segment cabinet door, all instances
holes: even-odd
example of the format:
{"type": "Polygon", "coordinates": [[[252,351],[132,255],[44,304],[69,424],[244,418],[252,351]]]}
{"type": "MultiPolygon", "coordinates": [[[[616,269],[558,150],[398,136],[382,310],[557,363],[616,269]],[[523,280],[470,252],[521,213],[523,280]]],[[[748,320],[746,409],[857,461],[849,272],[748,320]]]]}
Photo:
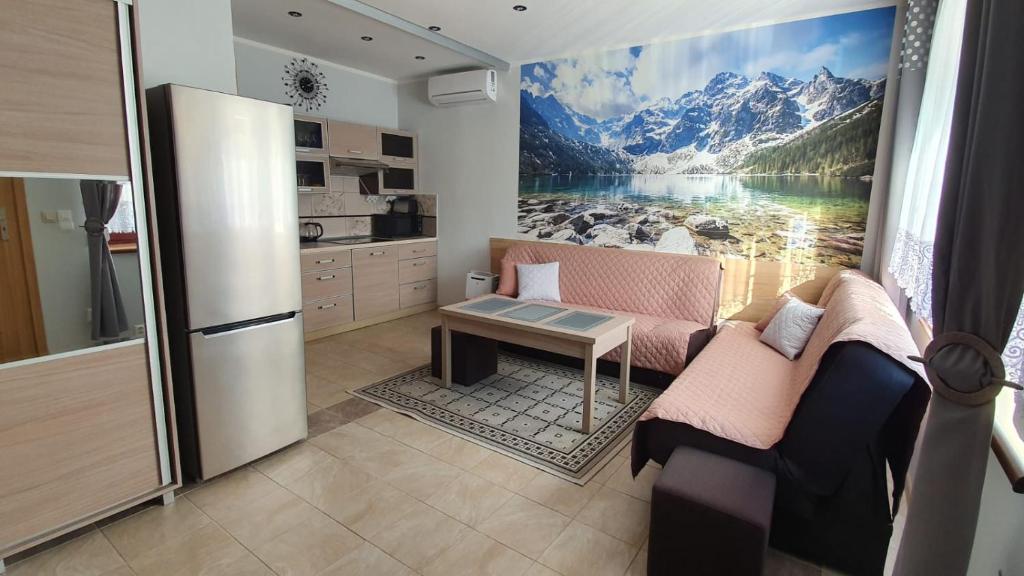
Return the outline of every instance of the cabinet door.
{"type": "Polygon", "coordinates": [[[362,320],[397,311],[399,307],[398,272],[398,252],[395,246],[356,249],[352,250],[355,320],[362,320]]]}
{"type": "Polygon", "coordinates": [[[420,258],[409,260],[401,260],[399,263],[399,280],[400,284],[404,284],[436,278],[436,257],[431,256],[429,257],[420,258]]]}
{"type": "Polygon", "coordinates": [[[307,303],[340,295],[352,293],[352,268],[340,268],[306,273],[302,274],[302,284],[303,302],[307,303]]]}
{"type": "Polygon", "coordinates": [[[426,281],[402,285],[400,289],[400,305],[402,309],[425,304],[431,303],[436,301],[436,280],[424,280],[426,281]]]}
{"type": "Polygon", "coordinates": [[[399,245],[399,260],[406,260],[431,256],[436,256],[436,241],[426,241],[422,242],[410,243],[399,245]]]}
{"type": "Polygon", "coordinates": [[[415,166],[417,162],[417,138],[414,133],[396,130],[383,129],[379,130],[380,156],[382,161],[393,166],[415,166]]]}
{"type": "Polygon", "coordinates": [[[301,253],[300,259],[302,272],[305,273],[314,271],[332,269],[351,266],[351,250],[347,249],[332,250],[301,253]]]}
{"type": "Polygon", "coordinates": [[[328,150],[328,143],[327,120],[322,118],[307,116],[296,114],[294,118],[295,144],[297,153],[318,154],[326,154],[328,150]]]}
{"type": "Polygon", "coordinates": [[[13,0],[0,3],[0,164],[4,171],[79,174],[126,177],[129,173],[127,137],[116,11],[118,3],[107,0],[13,0]]]}
{"type": "Polygon", "coordinates": [[[377,131],[376,127],[340,122],[331,120],[328,127],[330,156],[337,157],[372,159],[379,159],[377,136],[377,131]]]}
{"type": "Polygon", "coordinates": [[[304,329],[306,333],[353,322],[353,303],[351,294],[347,294],[306,304],[303,308],[304,322],[304,329]]]}

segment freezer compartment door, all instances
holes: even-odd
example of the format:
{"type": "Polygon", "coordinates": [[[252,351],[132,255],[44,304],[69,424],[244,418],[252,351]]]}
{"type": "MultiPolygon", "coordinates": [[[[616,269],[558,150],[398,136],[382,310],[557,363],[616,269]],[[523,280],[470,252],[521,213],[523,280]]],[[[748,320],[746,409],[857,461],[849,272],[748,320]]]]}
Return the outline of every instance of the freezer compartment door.
{"type": "Polygon", "coordinates": [[[292,107],[236,96],[172,85],[170,91],[180,230],[190,331],[263,317],[301,308],[296,181],[292,107]]]}
{"type": "Polygon", "coordinates": [[[215,333],[192,332],[190,339],[193,373],[194,398],[201,479],[207,479],[240,466],[306,437],[307,433],[302,316],[298,313],[292,318],[215,333]]]}

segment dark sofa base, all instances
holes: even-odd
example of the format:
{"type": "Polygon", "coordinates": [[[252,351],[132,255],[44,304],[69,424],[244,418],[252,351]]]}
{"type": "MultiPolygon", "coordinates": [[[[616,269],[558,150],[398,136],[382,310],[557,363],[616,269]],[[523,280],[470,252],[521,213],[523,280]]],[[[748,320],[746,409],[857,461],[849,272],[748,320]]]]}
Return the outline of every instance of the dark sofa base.
{"type": "Polygon", "coordinates": [[[665,464],[676,446],[691,446],[774,472],[778,478],[770,538],[773,547],[850,574],[882,574],[892,529],[887,480],[886,465],[892,470],[894,501],[898,504],[920,422],[931,393],[926,384],[899,363],[865,343],[853,342],[834,344],[825,355],[814,378],[799,403],[782,440],[768,450],[754,449],[681,423],[657,419],[638,422],[634,430],[631,465],[635,475],[649,459],[665,464]]]}

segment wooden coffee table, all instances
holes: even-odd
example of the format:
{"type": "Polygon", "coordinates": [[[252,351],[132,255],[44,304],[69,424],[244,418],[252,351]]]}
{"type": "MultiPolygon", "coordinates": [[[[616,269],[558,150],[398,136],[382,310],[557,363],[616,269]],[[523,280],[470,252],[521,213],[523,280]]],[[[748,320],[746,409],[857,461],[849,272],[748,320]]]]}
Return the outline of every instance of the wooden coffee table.
{"type": "Polygon", "coordinates": [[[630,370],[631,336],[634,317],[592,311],[562,303],[524,302],[501,296],[487,295],[468,301],[440,308],[442,326],[442,384],[451,387],[451,332],[455,331],[584,359],[584,396],[581,432],[590,433],[592,427],[597,358],[621,345],[619,401],[624,404],[628,398],[630,370]]]}

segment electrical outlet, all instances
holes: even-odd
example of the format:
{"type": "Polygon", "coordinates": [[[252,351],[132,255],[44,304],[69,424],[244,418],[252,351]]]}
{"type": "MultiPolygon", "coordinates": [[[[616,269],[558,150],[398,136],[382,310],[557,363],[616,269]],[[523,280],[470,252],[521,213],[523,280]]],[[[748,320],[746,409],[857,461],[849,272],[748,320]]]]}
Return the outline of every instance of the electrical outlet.
{"type": "Polygon", "coordinates": [[[85,310],[86,316],[85,318],[87,323],[91,323],[92,319],[92,311],[91,307],[87,307],[85,310]]]}
{"type": "Polygon", "coordinates": [[[137,338],[141,338],[146,336],[145,324],[138,324],[133,327],[133,337],[137,338]]]}
{"type": "Polygon", "coordinates": [[[55,211],[41,211],[40,216],[41,222],[46,223],[57,223],[58,219],[57,212],[55,211]]]}

